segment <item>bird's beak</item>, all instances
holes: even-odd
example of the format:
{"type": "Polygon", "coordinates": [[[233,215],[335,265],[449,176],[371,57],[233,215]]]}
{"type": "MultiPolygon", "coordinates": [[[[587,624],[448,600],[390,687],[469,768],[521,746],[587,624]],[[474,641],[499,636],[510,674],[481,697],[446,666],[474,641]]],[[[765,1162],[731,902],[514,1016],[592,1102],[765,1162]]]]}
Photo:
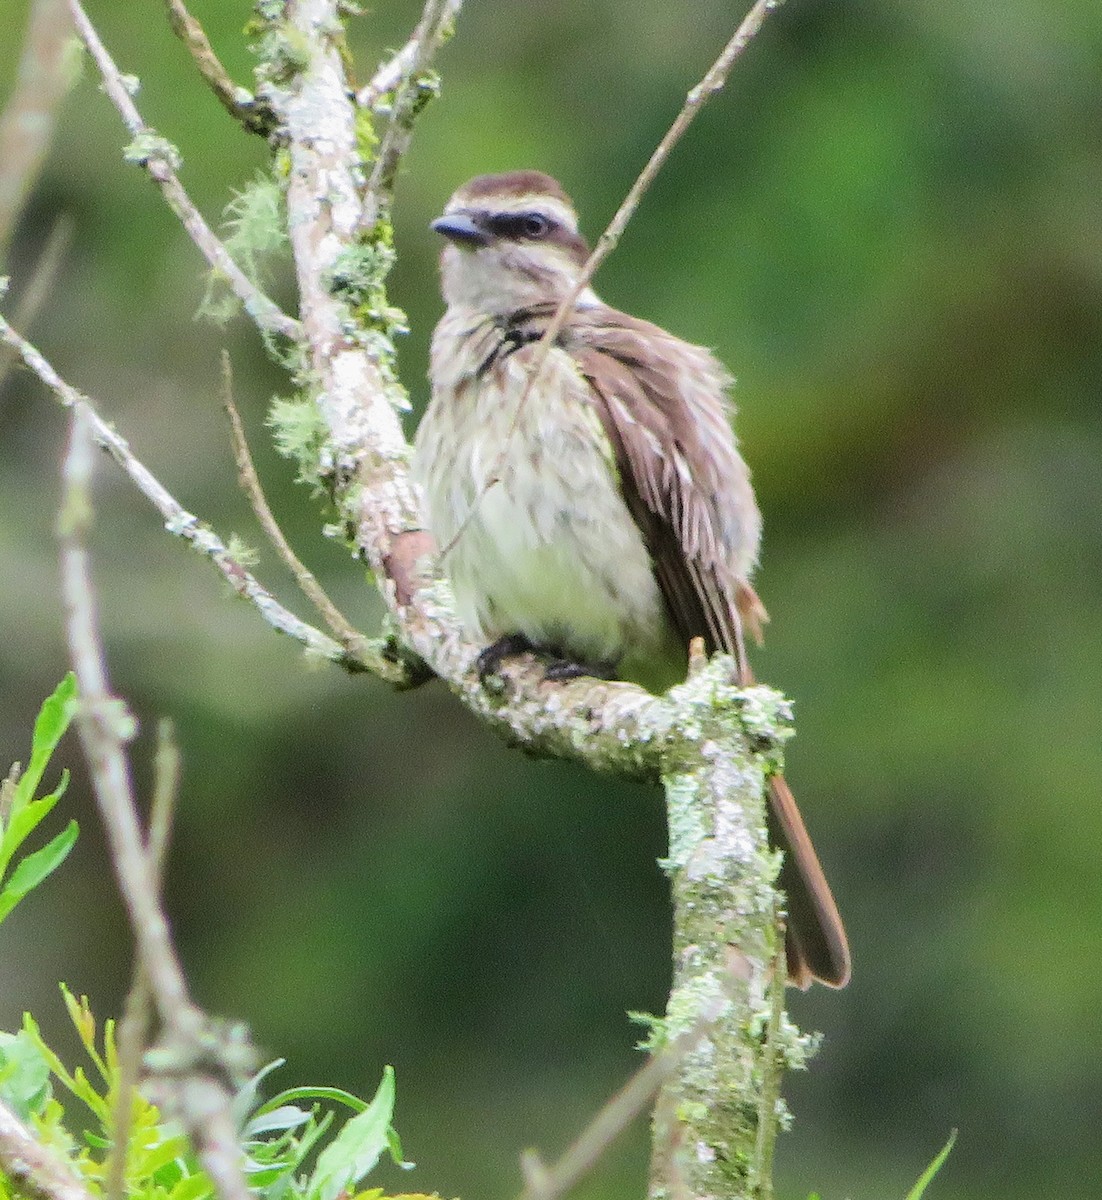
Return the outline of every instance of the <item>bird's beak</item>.
{"type": "Polygon", "coordinates": [[[455,213],[440,217],[431,222],[430,227],[453,243],[473,248],[487,245],[489,240],[485,231],[470,217],[462,213],[455,213]]]}

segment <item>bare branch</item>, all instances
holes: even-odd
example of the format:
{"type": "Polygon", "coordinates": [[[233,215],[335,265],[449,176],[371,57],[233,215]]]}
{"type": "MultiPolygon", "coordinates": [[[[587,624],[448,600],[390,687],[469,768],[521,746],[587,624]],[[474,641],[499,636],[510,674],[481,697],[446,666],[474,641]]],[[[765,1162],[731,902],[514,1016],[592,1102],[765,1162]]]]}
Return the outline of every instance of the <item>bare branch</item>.
{"type": "MultiPolygon", "coordinates": [[[[117,1032],[118,1075],[117,1088],[112,1114],[112,1143],[106,1169],[106,1200],[124,1200],[127,1162],[133,1112],[133,1094],[139,1082],[143,1055],[147,1044],[152,1016],[152,1005],[148,977],[139,958],[134,964],[132,979],[117,1032]]],[[[166,719],[158,724],[158,741],[154,764],[154,788],[146,845],[146,850],[159,899],[161,893],[164,866],[178,792],[180,773],[180,757],[171,722],[166,719]]]]}
{"type": "Polygon", "coordinates": [[[162,192],[166,201],[211,267],[222,274],[250,317],[261,330],[298,341],[303,333],[300,323],[280,310],[242,271],[192,202],[177,175],[172,148],[145,125],[124,80],[78,0],[69,0],[70,9],[79,35],[99,68],[105,91],[119,112],[133,139],[128,155],[143,166],[162,192]]]}
{"type": "Polygon", "coordinates": [[[227,546],[208,525],[186,510],[134,455],[126,441],[99,416],[89,399],[62,379],[37,349],[23,338],[0,315],[0,340],[12,348],[62,404],[86,414],[95,442],[109,453],[139,490],[163,517],[166,531],[184,539],[211,561],[238,595],[249,601],[271,627],[299,642],[310,652],[354,671],[371,670],[370,662],[385,652],[380,644],[371,642],[369,660],[360,660],[328,636],[301,620],[279,603],[231,553],[227,546]]]}
{"type": "Polygon", "coordinates": [[[400,160],[408,148],[421,90],[424,85],[422,75],[451,30],[464,0],[426,0],[421,18],[406,48],[395,58],[396,62],[409,52],[395,85],[388,126],[376,153],[365,195],[363,225],[370,228],[380,213],[386,209],[400,160]]]}
{"type": "Polygon", "coordinates": [[[370,641],[352,626],[328,596],[315,576],[295,554],[270,509],[254,465],[238,411],[232,397],[232,383],[228,353],[223,351],[223,404],[229,419],[239,481],[262,528],[304,594],[314,605],[333,634],[349,654],[369,670],[391,683],[403,684],[408,682],[407,673],[400,664],[388,659],[374,649],[370,641]]]}
{"type": "Polygon", "coordinates": [[[72,75],[66,54],[72,27],[65,0],[33,0],[29,12],[15,87],[0,119],[0,258],[10,239],[27,195],[34,183],[53,137],[57,113],[71,83],[72,75]]]}
{"type": "Polygon", "coordinates": [[[188,10],[183,0],[165,0],[170,26],[190,52],[200,74],[227,112],[248,131],[265,137],[271,130],[272,114],[258,107],[254,99],[246,90],[235,85],[214,50],[201,24],[188,10]]]}
{"type": "Polygon", "coordinates": [[[231,1093],[211,1072],[233,1073],[233,1044],[222,1042],[203,1013],[192,1002],[159,899],[158,874],[143,839],[124,746],[135,730],[134,720],[110,693],[84,536],[91,520],[92,424],[85,409],[74,409],[70,442],[63,464],[63,499],[58,521],[63,596],[71,661],[79,687],[78,727],[117,880],[135,938],[141,969],[167,1037],[160,1074],[169,1107],[184,1124],[222,1200],[251,1200],[243,1169],[243,1159],[230,1113],[231,1093]]]}
{"type": "Polygon", "coordinates": [[[91,1193],[66,1162],[37,1140],[33,1134],[6,1105],[0,1102],[0,1168],[18,1189],[20,1195],[32,1200],[92,1200],[91,1193]]]}
{"type": "Polygon", "coordinates": [[[165,864],[177,803],[181,770],[181,757],[172,721],[166,718],[159,721],[157,733],[157,747],[154,763],[154,790],[151,804],[146,846],[158,896],[161,894],[165,864]]]}
{"type": "Polygon", "coordinates": [[[405,76],[410,73],[410,67],[418,51],[420,44],[415,33],[400,51],[396,53],[379,67],[372,79],[359,90],[356,96],[357,106],[374,110],[379,101],[386,93],[394,90],[405,76]]]}
{"type": "Polygon", "coordinates": [[[486,493],[496,484],[530,395],[546,364],[550,351],[581,294],[588,286],[596,270],[616,246],[640,202],[672,151],[706,101],[723,88],[733,65],[762,24],[767,13],[779,6],[779,0],[757,0],[717,58],[697,85],[690,90],[679,113],[655,149],[590,254],[574,287],[559,305],[533,353],[527,381],[519,400],[501,449],[464,521],[441,553],[445,556],[464,534],[486,493]]]}
{"type": "MultiPolygon", "coordinates": [[[[19,328],[30,329],[51,291],[74,231],[75,223],[71,216],[64,214],[56,220],[50,231],[45,245],[34,266],[30,279],[22,290],[16,310],[15,321],[19,328]]],[[[4,346],[0,351],[0,391],[17,356],[11,347],[4,346]]]]}
{"type": "Polygon", "coordinates": [[[62,583],[72,666],[77,677],[80,697],[79,726],[121,891],[139,947],[140,956],[150,977],[161,1018],[167,1026],[194,1032],[201,1020],[189,997],[186,984],[170,940],[168,924],[158,905],[154,878],[140,830],[124,746],[135,730],[133,720],[110,694],[95,609],[88,557],[82,540],[90,523],[93,427],[85,408],[75,407],[71,437],[63,468],[64,496],[58,524],[62,563],[62,583]]]}
{"type": "Polygon", "coordinates": [[[531,1150],[522,1157],[522,1164],[526,1185],[518,1200],[557,1200],[566,1194],[589,1173],[612,1144],[648,1106],[655,1094],[706,1034],[721,1014],[722,1004],[714,1001],[701,1013],[695,1025],[653,1055],[597,1113],[578,1137],[555,1164],[548,1168],[531,1150]]]}

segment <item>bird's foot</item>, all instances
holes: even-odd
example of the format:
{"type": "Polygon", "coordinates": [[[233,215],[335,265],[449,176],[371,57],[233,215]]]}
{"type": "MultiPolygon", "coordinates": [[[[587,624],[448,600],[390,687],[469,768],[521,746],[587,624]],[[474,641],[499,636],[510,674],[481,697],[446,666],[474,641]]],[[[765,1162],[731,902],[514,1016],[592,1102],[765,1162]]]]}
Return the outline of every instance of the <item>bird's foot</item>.
{"type": "Polygon", "coordinates": [[[498,674],[503,661],[508,658],[525,653],[533,653],[545,656],[544,680],[562,682],[587,676],[602,679],[615,679],[615,664],[607,662],[591,663],[580,662],[563,655],[561,650],[555,647],[537,645],[521,633],[514,633],[502,637],[482,650],[476,661],[476,668],[481,682],[486,685],[489,679],[498,674]]]}
{"type": "Polygon", "coordinates": [[[534,650],[535,648],[526,636],[519,633],[503,636],[480,652],[476,661],[476,666],[480,681],[485,685],[489,678],[497,674],[503,661],[507,658],[534,650]]]}
{"type": "Polygon", "coordinates": [[[561,682],[587,676],[605,680],[615,678],[615,666],[610,663],[583,663],[559,657],[553,658],[546,664],[544,678],[549,681],[561,682]]]}

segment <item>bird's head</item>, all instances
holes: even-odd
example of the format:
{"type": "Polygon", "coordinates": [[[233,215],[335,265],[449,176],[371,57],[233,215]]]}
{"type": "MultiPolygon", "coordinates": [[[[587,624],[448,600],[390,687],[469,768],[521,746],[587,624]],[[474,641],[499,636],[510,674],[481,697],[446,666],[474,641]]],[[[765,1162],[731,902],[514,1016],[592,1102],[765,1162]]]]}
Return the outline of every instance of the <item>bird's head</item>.
{"type": "MultiPolygon", "coordinates": [[[[458,189],[431,227],[448,240],[441,257],[442,290],[446,304],[501,316],[538,303],[559,302],[575,285],[588,255],[588,246],[579,232],[572,202],[558,182],[541,172],[527,170],[476,177],[458,189]]],[[[579,299],[580,304],[596,302],[588,288],[579,299]]]]}

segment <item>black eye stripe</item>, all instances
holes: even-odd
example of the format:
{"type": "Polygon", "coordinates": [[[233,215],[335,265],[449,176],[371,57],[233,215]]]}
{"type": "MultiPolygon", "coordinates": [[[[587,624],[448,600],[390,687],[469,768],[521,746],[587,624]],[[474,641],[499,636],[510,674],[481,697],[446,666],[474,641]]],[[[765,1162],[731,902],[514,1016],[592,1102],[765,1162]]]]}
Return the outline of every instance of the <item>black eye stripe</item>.
{"type": "Polygon", "coordinates": [[[487,223],[490,229],[496,236],[507,239],[521,239],[532,240],[546,237],[558,228],[558,223],[542,213],[535,211],[514,213],[498,214],[489,217],[487,223]]]}

